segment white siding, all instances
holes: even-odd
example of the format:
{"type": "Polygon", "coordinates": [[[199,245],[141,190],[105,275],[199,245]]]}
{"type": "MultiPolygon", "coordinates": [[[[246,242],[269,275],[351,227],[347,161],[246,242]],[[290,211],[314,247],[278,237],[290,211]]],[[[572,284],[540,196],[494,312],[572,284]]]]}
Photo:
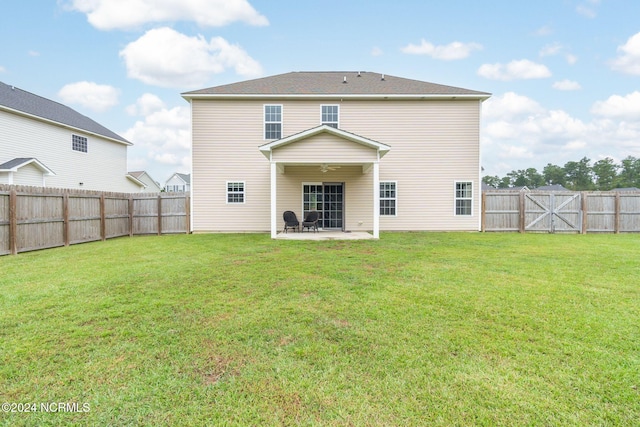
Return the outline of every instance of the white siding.
{"type": "Polygon", "coordinates": [[[56,173],[56,176],[46,176],[46,187],[75,188],[123,192],[136,192],[141,189],[127,178],[127,146],[92,135],[72,131],[68,129],[21,116],[0,111],[0,162],[5,162],[17,157],[34,157],[56,173]],[[88,152],[84,153],[72,150],[72,138],[73,134],[86,137],[88,141],[88,152]]]}
{"type": "MultiPolygon", "coordinates": [[[[340,127],[344,130],[389,145],[392,150],[380,160],[380,181],[397,181],[399,210],[396,217],[381,216],[380,230],[479,230],[478,204],[480,192],[479,171],[479,101],[458,100],[454,101],[335,101],[340,107],[340,127]],[[473,183],[474,210],[472,216],[454,216],[454,181],[469,181],[473,183]]],[[[193,136],[193,211],[194,231],[267,231],[269,227],[269,161],[259,152],[258,147],[268,142],[263,139],[263,107],[268,101],[233,100],[221,101],[194,100],[192,104],[193,136]],[[240,206],[225,205],[225,181],[246,181],[247,202],[240,206]]],[[[362,174],[362,168],[340,168],[330,180],[310,167],[305,171],[287,165],[284,175],[278,174],[278,212],[291,208],[301,216],[301,186],[303,181],[344,181],[346,197],[359,196],[346,205],[347,230],[371,229],[372,219],[371,190],[371,174],[362,174]]],[[[357,162],[374,151],[347,141],[321,134],[274,150],[273,156],[279,160],[325,163],[338,163],[360,149],[352,159],[357,162]],[[341,152],[347,157],[335,158],[332,153],[341,152]],[[309,147],[309,156],[300,150],[309,147]]],[[[283,138],[320,125],[320,105],[329,101],[278,101],[273,103],[283,104],[283,138]]]]}

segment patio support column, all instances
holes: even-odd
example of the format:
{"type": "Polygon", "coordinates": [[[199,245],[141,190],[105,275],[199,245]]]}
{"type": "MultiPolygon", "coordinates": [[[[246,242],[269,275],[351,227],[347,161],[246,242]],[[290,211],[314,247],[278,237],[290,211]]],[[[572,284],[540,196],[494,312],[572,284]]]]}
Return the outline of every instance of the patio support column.
{"type": "Polygon", "coordinates": [[[379,163],[375,162],[373,165],[373,237],[377,239],[379,238],[379,227],[380,205],[379,163]]]}
{"type": "Polygon", "coordinates": [[[277,167],[276,162],[272,161],[270,165],[270,185],[271,205],[270,209],[271,213],[271,238],[275,239],[277,235],[277,188],[276,184],[277,178],[277,167]]]}

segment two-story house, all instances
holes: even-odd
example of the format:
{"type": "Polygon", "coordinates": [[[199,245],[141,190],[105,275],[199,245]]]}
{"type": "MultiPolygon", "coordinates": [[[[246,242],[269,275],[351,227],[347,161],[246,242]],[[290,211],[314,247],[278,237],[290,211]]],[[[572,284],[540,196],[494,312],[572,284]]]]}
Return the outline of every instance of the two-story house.
{"type": "Polygon", "coordinates": [[[192,228],[194,232],[225,232],[270,231],[273,238],[283,228],[282,213],[288,210],[294,211],[301,220],[312,209],[320,213],[320,227],[326,230],[367,231],[379,238],[379,230],[479,230],[481,193],[480,140],[480,106],[491,94],[369,72],[293,72],[284,74],[183,93],[192,110],[192,228]]]}
{"type": "Polygon", "coordinates": [[[127,172],[127,148],[131,143],[93,120],[62,104],[0,82],[0,184],[10,184],[123,192],[138,192],[144,188],[145,184],[127,172]]]}

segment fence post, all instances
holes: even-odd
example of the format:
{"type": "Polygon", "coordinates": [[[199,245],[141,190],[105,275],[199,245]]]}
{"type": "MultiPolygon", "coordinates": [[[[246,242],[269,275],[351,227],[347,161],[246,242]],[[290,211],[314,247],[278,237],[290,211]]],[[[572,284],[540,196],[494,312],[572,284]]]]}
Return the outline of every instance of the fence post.
{"type": "Polygon", "coordinates": [[[161,195],[158,195],[157,200],[158,221],[157,227],[158,229],[157,234],[159,237],[162,233],[162,199],[161,195]]]}
{"type": "Polygon", "coordinates": [[[521,233],[525,233],[525,195],[523,191],[519,191],[519,232],[521,233]]]}
{"type": "Polygon", "coordinates": [[[133,230],[134,224],[134,202],[133,195],[130,195],[128,199],[129,203],[129,236],[133,238],[134,232],[134,228],[133,230]]]}
{"type": "Polygon", "coordinates": [[[481,204],[481,231],[485,233],[486,222],[485,218],[486,204],[486,193],[482,191],[481,204]]]}
{"type": "Polygon", "coordinates": [[[587,215],[588,217],[588,206],[587,201],[588,193],[586,192],[582,192],[581,195],[582,199],[581,202],[582,218],[581,234],[586,234],[587,232],[588,220],[587,215]]]}
{"type": "Polygon", "coordinates": [[[9,193],[9,244],[10,254],[15,255],[18,253],[17,242],[17,194],[15,189],[11,189],[9,193]]]}
{"type": "Polygon", "coordinates": [[[621,211],[620,213],[621,206],[620,193],[616,191],[615,198],[615,205],[614,230],[614,234],[619,234],[620,232],[620,217],[621,211]]]}
{"type": "Polygon", "coordinates": [[[188,192],[185,198],[185,211],[186,225],[185,223],[186,234],[190,234],[191,217],[190,206],[190,196],[188,192]]]}
{"type": "Polygon", "coordinates": [[[106,240],[106,215],[105,210],[106,212],[105,203],[105,197],[104,193],[100,193],[100,228],[101,240],[104,241],[106,240]]]}
{"type": "Polygon", "coordinates": [[[63,197],[63,238],[64,246],[67,247],[70,245],[69,230],[70,229],[69,224],[69,195],[65,192],[62,197],[63,197]]]}

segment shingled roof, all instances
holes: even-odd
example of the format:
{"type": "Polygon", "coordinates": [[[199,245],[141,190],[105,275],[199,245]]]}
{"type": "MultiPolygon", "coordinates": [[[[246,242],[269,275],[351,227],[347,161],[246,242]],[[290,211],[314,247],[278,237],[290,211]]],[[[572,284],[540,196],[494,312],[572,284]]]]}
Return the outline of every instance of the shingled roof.
{"type": "Polygon", "coordinates": [[[59,103],[12,86],[0,82],[0,109],[19,112],[57,123],[61,125],[96,134],[111,140],[128,145],[132,145],[130,142],[91,119],[79,113],[71,108],[59,103]]]}
{"type": "Polygon", "coordinates": [[[318,96],[377,97],[424,97],[433,98],[441,97],[450,98],[454,97],[480,99],[485,99],[489,97],[488,93],[403,78],[371,72],[292,72],[283,74],[214,87],[183,93],[185,99],[232,96],[256,97],[275,96],[293,96],[297,97],[318,96]]]}

